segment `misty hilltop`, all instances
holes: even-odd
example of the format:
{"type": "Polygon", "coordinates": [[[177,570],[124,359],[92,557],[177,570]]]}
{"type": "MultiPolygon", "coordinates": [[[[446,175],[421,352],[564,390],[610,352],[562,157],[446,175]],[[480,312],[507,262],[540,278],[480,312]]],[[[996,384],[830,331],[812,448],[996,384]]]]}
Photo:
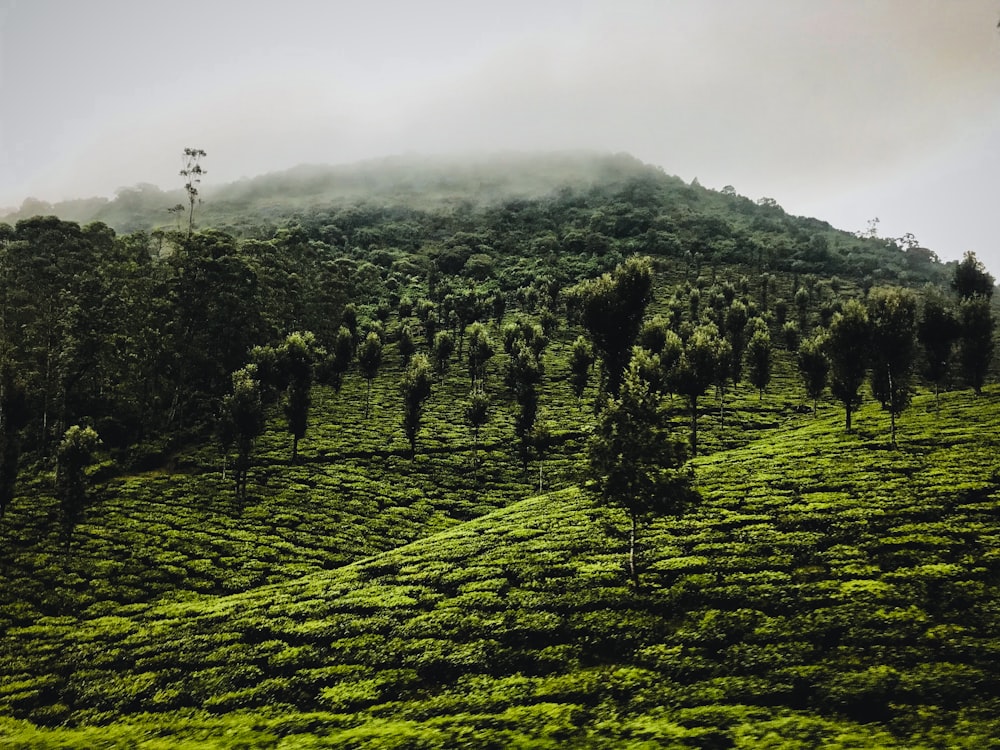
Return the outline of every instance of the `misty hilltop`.
{"type": "MultiPolygon", "coordinates": [[[[487,206],[506,199],[540,197],[564,187],[579,188],[624,181],[645,174],[662,174],[662,170],[646,165],[627,154],[602,154],[584,151],[547,152],[543,153],[513,152],[460,156],[399,155],[338,165],[306,164],[220,185],[212,185],[210,165],[202,192],[205,221],[248,210],[289,211],[372,200],[425,207],[459,200],[487,206]]],[[[175,189],[165,190],[149,182],[117,189],[115,198],[92,197],[51,203],[30,197],[0,220],[12,221],[40,214],[54,214],[65,220],[105,222],[121,232],[170,224],[167,209],[186,198],[179,178],[175,189]]]]}
{"type": "MultiPolygon", "coordinates": [[[[453,234],[491,226],[493,237],[479,237],[476,250],[486,252],[512,243],[579,255],[646,253],[655,256],[690,256],[781,271],[839,274],[850,277],[918,282],[942,280],[945,269],[934,252],[919,246],[913,237],[878,237],[876,223],[864,234],[838,230],[820,219],[791,216],[769,196],[749,199],[730,186],[715,191],[666,173],[627,154],[565,151],[540,153],[514,152],[462,157],[403,155],[342,165],[303,165],[222,185],[211,185],[211,154],[207,158],[195,213],[195,227],[219,229],[243,238],[267,238],[286,227],[304,228],[313,239],[335,247],[420,253],[453,243],[453,234]]],[[[169,190],[145,183],[120,189],[114,199],[89,198],[51,204],[28,198],[19,210],[0,218],[9,224],[38,214],[84,223],[98,220],[121,233],[144,232],[159,234],[181,230],[188,196],[182,187],[169,190]]]]}

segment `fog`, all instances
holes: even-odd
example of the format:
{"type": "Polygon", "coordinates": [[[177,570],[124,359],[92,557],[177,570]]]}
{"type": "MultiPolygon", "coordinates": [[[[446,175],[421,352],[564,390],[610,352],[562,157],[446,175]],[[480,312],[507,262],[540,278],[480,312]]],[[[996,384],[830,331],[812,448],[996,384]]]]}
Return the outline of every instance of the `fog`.
{"type": "Polygon", "coordinates": [[[401,153],[444,154],[514,150],[584,149],[628,152],[673,174],[716,188],[730,185],[751,198],[770,196],[792,213],[816,216],[853,231],[877,215],[883,235],[912,234],[947,259],[973,249],[1000,276],[1000,248],[994,240],[995,178],[1000,172],[1000,2],[996,0],[819,0],[623,2],[332,2],[297,0],[153,4],[119,1],[0,0],[0,205],[16,206],[29,195],[46,200],[113,194],[117,188],[143,182],[177,188],[181,149],[190,145],[208,151],[206,186],[306,163],[343,163],[401,153]]]}

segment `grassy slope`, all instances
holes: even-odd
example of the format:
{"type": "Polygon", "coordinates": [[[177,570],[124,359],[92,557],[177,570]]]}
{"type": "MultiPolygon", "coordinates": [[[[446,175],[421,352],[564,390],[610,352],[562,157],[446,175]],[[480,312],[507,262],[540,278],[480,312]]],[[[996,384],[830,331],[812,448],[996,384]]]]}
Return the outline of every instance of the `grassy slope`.
{"type": "Polygon", "coordinates": [[[636,595],[626,586],[614,516],[599,510],[575,489],[529,499],[392,551],[343,567],[225,597],[204,596],[123,610],[120,616],[46,619],[10,630],[2,641],[0,696],[8,747],[119,745],[189,746],[508,746],[529,740],[535,745],[723,747],[984,747],[1000,733],[996,703],[1000,617],[995,604],[1000,566],[997,509],[1000,392],[989,389],[983,399],[949,393],[937,418],[925,396],[903,417],[898,451],[888,449],[884,416],[871,406],[859,414],[857,435],[843,435],[840,414],[830,407],[818,421],[805,417],[747,446],[697,459],[706,505],[685,519],[657,521],[646,539],[647,591],[636,595]]]}

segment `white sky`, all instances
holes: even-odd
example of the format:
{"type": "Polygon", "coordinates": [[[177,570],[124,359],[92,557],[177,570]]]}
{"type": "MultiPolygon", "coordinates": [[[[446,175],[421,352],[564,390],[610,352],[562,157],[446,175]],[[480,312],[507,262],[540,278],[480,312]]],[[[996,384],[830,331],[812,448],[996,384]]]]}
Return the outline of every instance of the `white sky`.
{"type": "Polygon", "coordinates": [[[489,0],[270,0],[172,0],[0,0],[0,206],[17,206],[28,195],[47,200],[114,194],[115,189],[145,181],[167,188],[179,186],[180,153],[186,145],[207,150],[205,186],[310,162],[341,163],[393,154],[582,148],[624,152],[716,189],[729,184],[748,197],[772,196],[789,212],[817,217],[856,231],[877,215],[883,235],[912,234],[947,260],[971,249],[1000,277],[1000,243],[996,229],[1000,151],[1000,0],[489,0]]]}

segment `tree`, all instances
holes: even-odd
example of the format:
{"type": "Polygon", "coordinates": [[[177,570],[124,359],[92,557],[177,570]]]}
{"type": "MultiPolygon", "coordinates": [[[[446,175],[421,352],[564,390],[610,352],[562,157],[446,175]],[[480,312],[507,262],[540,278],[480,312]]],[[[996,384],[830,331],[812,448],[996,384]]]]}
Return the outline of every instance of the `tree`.
{"type": "Polygon", "coordinates": [[[731,304],[725,315],[725,335],[732,349],[732,353],[730,373],[732,377],[734,389],[737,387],[742,375],[743,362],[747,345],[747,335],[746,330],[749,319],[749,312],[747,306],[742,302],[737,300],[731,304]]]}
{"type": "Polygon", "coordinates": [[[57,449],[56,487],[62,516],[64,540],[67,551],[70,547],[72,532],[81,519],[88,500],[89,482],[85,471],[93,460],[93,455],[100,445],[100,440],[94,428],[72,425],[66,432],[57,449]]]}
{"type": "Polygon", "coordinates": [[[403,367],[409,364],[410,359],[416,351],[416,346],[409,326],[404,323],[400,325],[398,336],[398,350],[403,367]]]}
{"type": "Polygon", "coordinates": [[[370,400],[372,384],[380,368],[382,361],[383,346],[381,338],[374,332],[369,332],[359,348],[357,355],[360,371],[367,383],[364,415],[367,420],[370,413],[370,400]]]}
{"type": "Polygon", "coordinates": [[[20,453],[20,431],[28,424],[29,414],[26,391],[23,383],[17,376],[12,363],[4,359],[0,361],[0,521],[14,496],[20,453]]]}
{"type": "Polygon", "coordinates": [[[446,331],[440,331],[434,336],[433,340],[432,353],[437,371],[442,374],[447,372],[450,358],[455,348],[455,343],[454,338],[450,332],[446,331]]]}
{"type": "Polygon", "coordinates": [[[966,252],[962,261],[956,265],[951,283],[952,287],[961,299],[968,299],[974,296],[981,296],[991,300],[993,293],[995,280],[986,270],[983,264],[977,258],[974,252],[966,252]]]}
{"type": "Polygon", "coordinates": [[[264,429],[265,421],[260,382],[257,378],[257,367],[251,364],[234,372],[232,376],[232,391],[223,398],[220,417],[221,423],[219,430],[224,450],[228,451],[229,446],[235,443],[237,456],[234,466],[234,491],[237,505],[241,506],[247,500],[247,477],[252,464],[252,454],[255,441],[264,429]]]}
{"type": "Polygon", "coordinates": [[[925,298],[922,312],[917,324],[917,338],[924,351],[925,367],[925,374],[928,380],[935,385],[935,408],[939,413],[939,391],[947,378],[956,342],[961,334],[961,330],[958,319],[940,294],[929,293],[925,298]]]}
{"type": "Polygon", "coordinates": [[[652,300],[653,276],[651,259],[634,256],[599,278],[581,282],[567,291],[568,301],[572,309],[578,312],[582,323],[590,338],[602,364],[602,382],[609,394],[617,395],[622,376],[640,329],[647,305],[652,300]]]}
{"type": "Polygon", "coordinates": [[[479,381],[485,381],[486,375],[486,366],[495,353],[495,346],[486,329],[482,323],[476,322],[470,326],[468,338],[468,367],[470,378],[474,386],[479,381]]]}
{"type": "Polygon", "coordinates": [[[575,340],[571,351],[570,364],[570,381],[573,391],[577,399],[581,399],[587,385],[589,378],[590,369],[594,362],[594,356],[593,349],[585,337],[581,335],[575,340]]]}
{"type": "Polygon", "coordinates": [[[772,351],[770,335],[767,331],[758,329],[752,335],[746,349],[746,357],[749,379],[752,385],[759,390],[759,400],[762,400],[763,394],[771,378],[772,356],[772,351]]]}
{"type": "Polygon", "coordinates": [[[674,392],[687,398],[689,407],[691,424],[690,436],[691,456],[697,455],[698,440],[697,435],[698,400],[716,380],[716,376],[723,350],[718,330],[714,324],[705,324],[695,329],[684,344],[681,355],[669,376],[669,381],[674,392]]]}
{"type": "Polygon", "coordinates": [[[432,380],[432,372],[429,360],[422,354],[417,354],[412,359],[403,376],[401,387],[404,403],[404,431],[410,445],[411,456],[415,455],[417,436],[421,423],[424,404],[431,394],[432,380]]]}
{"type": "Polygon", "coordinates": [[[464,414],[465,420],[472,431],[474,444],[473,462],[474,470],[478,471],[478,457],[479,431],[487,422],[489,418],[489,399],[486,393],[477,387],[472,389],[464,414]]]}
{"type": "Polygon", "coordinates": [[[283,409],[287,420],[288,429],[293,438],[291,462],[295,463],[297,459],[299,441],[306,433],[311,402],[311,391],[315,365],[326,354],[319,348],[314,335],[308,332],[293,332],[288,336],[281,349],[280,356],[284,379],[287,383],[283,409]]]}
{"type": "Polygon", "coordinates": [[[797,352],[797,366],[803,381],[807,396],[813,401],[813,413],[815,418],[817,411],[817,403],[826,387],[830,368],[829,361],[824,352],[826,346],[824,334],[820,333],[802,342],[797,352]]]}
{"type": "Polygon", "coordinates": [[[640,584],[640,568],[636,558],[640,524],[653,515],[679,515],[692,504],[697,496],[692,488],[692,473],[684,468],[686,454],[684,442],[670,435],[660,404],[660,397],[641,376],[637,368],[631,366],[624,376],[618,397],[608,399],[598,418],[588,445],[588,471],[593,490],[601,502],[624,509],[629,521],[629,536],[627,567],[633,584],[637,589],[640,584]]]}
{"type": "Polygon", "coordinates": [[[912,393],[912,372],[914,359],[916,328],[916,299],[911,292],[897,288],[872,289],[868,301],[870,332],[870,358],[872,394],[890,414],[891,443],[896,446],[896,417],[909,404],[912,393]]]}
{"type": "Polygon", "coordinates": [[[959,357],[962,374],[966,382],[973,387],[976,394],[980,395],[994,352],[993,330],[994,323],[988,297],[976,295],[961,301],[959,309],[960,330],[959,357]]]}
{"type": "Polygon", "coordinates": [[[867,312],[864,306],[856,300],[851,299],[844,305],[843,310],[834,315],[825,340],[825,351],[830,362],[831,376],[831,393],[845,406],[845,429],[849,433],[852,429],[851,420],[853,411],[861,402],[859,391],[865,379],[869,357],[870,326],[867,312]]]}
{"type": "Polygon", "coordinates": [[[515,343],[508,360],[506,375],[506,384],[513,392],[519,408],[514,421],[515,435],[519,441],[519,454],[526,469],[531,451],[531,434],[537,414],[538,399],[537,394],[537,386],[543,376],[543,366],[535,352],[524,342],[519,340],[515,343]]]}
{"type": "Polygon", "coordinates": [[[350,330],[345,326],[341,324],[334,338],[332,349],[322,361],[317,369],[317,377],[320,381],[333,387],[338,393],[343,383],[343,376],[347,370],[354,355],[354,338],[350,330]]]}
{"type": "Polygon", "coordinates": [[[179,174],[187,180],[184,187],[189,199],[190,206],[188,236],[193,234],[193,215],[195,203],[199,193],[198,186],[203,175],[207,173],[200,165],[200,160],[208,155],[203,149],[185,148],[183,154],[183,167],[179,174]]]}

